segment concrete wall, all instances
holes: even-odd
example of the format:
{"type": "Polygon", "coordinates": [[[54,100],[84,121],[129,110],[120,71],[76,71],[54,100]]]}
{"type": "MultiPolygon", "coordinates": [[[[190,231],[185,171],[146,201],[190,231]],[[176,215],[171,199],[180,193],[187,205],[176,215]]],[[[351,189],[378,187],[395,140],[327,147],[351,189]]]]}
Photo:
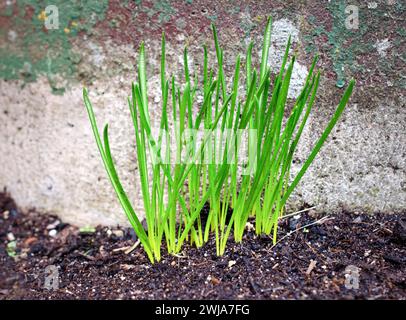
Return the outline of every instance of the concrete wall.
{"type": "Polygon", "coordinates": [[[300,90],[314,54],[320,53],[319,67],[323,76],[317,102],[296,157],[293,172],[299,169],[315,139],[320,135],[342,94],[346,83],[352,76],[358,80],[355,92],[339,124],[289,202],[291,211],[303,205],[317,205],[319,211],[359,210],[392,212],[406,210],[406,134],[405,101],[406,69],[404,16],[406,8],[401,1],[354,2],[359,11],[359,28],[350,30],[345,27],[346,5],[341,0],[322,4],[318,1],[191,1],[88,1],[82,4],[59,1],[51,2],[59,8],[60,29],[50,30],[44,29],[45,7],[30,1],[4,2],[0,5],[0,187],[6,187],[22,208],[35,208],[39,211],[57,214],[65,221],[79,225],[98,224],[127,224],[126,219],[113,193],[97,150],[82,100],[82,86],[88,87],[100,127],[109,121],[112,149],[120,175],[137,211],[142,215],[142,204],[137,176],[132,126],[126,102],[135,73],[138,45],[144,39],[148,58],[148,82],[153,118],[158,119],[160,110],[159,82],[160,34],[164,30],[167,36],[168,75],[173,73],[181,78],[183,46],[188,45],[191,70],[197,69],[202,57],[201,45],[206,42],[213,51],[209,24],[214,21],[219,31],[221,44],[225,47],[226,71],[231,78],[236,55],[240,52],[243,58],[250,39],[255,43],[254,62],[258,62],[261,42],[267,15],[272,15],[274,22],[271,51],[269,63],[276,71],[288,36],[292,35],[298,59],[289,96],[294,99],[300,90]]]}

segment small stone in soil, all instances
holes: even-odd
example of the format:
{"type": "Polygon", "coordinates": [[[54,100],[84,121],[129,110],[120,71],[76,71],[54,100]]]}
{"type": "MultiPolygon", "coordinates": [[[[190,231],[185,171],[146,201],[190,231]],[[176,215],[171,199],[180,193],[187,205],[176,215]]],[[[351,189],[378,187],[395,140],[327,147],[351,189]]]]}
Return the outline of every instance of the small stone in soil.
{"type": "Polygon", "coordinates": [[[353,223],[361,223],[362,222],[362,218],[359,216],[353,220],[353,223]]]}
{"type": "Polygon", "coordinates": [[[7,235],[7,240],[10,242],[15,241],[15,237],[13,233],[11,232],[10,231],[7,235]]]}
{"type": "Polygon", "coordinates": [[[53,229],[51,230],[50,230],[48,234],[50,235],[48,236],[55,237],[57,234],[57,230],[53,229]]]}
{"type": "Polygon", "coordinates": [[[230,268],[236,264],[236,261],[232,260],[231,259],[228,263],[228,267],[230,268]]]}
{"type": "Polygon", "coordinates": [[[122,238],[124,237],[124,232],[122,230],[118,229],[116,230],[112,230],[112,232],[116,237],[121,239],[122,238]]]}
{"type": "Polygon", "coordinates": [[[59,220],[55,220],[54,222],[48,225],[47,225],[46,229],[49,230],[55,229],[60,223],[60,222],[59,220]]]}
{"type": "Polygon", "coordinates": [[[254,225],[250,222],[247,222],[245,227],[247,231],[251,231],[255,230],[255,229],[254,225]]]}

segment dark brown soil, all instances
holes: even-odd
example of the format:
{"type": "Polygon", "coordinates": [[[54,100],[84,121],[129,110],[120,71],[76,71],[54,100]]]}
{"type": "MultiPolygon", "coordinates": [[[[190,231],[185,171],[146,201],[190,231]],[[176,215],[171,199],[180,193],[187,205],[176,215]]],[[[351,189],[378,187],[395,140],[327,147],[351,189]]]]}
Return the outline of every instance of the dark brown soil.
{"type": "MultiPolygon", "coordinates": [[[[140,247],[128,254],[118,249],[133,245],[135,235],[127,230],[121,229],[123,234],[116,228],[98,227],[94,233],[86,234],[69,225],[56,222],[57,218],[50,215],[39,215],[35,212],[21,213],[12,200],[4,194],[0,194],[0,299],[205,299],[406,299],[406,223],[404,214],[379,214],[373,215],[344,213],[331,216],[323,223],[296,231],[273,248],[269,238],[257,238],[253,232],[248,232],[242,244],[236,244],[230,241],[224,257],[216,257],[214,242],[210,242],[200,249],[186,248],[181,257],[164,255],[160,263],[151,266],[140,247]],[[46,268],[51,265],[59,269],[59,290],[49,290],[45,288],[46,268]],[[359,288],[346,289],[346,268],[351,265],[359,268],[359,288]],[[16,250],[8,245],[14,236],[16,243],[16,250]],[[52,227],[56,232],[55,236],[48,235],[52,227]],[[313,269],[309,268],[312,260],[317,262],[313,269]]],[[[301,215],[299,219],[289,218],[280,223],[279,240],[287,233],[322,218],[311,212],[301,215]]]]}

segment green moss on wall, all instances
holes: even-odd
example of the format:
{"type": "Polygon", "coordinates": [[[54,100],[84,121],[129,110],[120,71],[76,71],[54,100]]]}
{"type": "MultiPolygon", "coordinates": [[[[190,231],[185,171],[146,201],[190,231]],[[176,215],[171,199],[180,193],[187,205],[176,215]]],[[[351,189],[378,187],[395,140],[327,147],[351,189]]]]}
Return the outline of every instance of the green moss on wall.
{"type": "Polygon", "coordinates": [[[310,27],[303,36],[306,44],[305,50],[309,53],[319,51],[326,53],[331,59],[333,69],[336,75],[336,85],[340,87],[344,86],[349,76],[358,73],[366,75],[376,70],[384,72],[388,78],[398,78],[395,85],[401,85],[401,78],[393,74],[393,70],[397,69],[398,60],[402,55],[402,48],[404,44],[404,26],[395,26],[402,18],[403,6],[398,3],[392,6],[385,3],[378,3],[377,7],[369,8],[366,2],[355,0],[351,2],[340,0],[327,2],[325,9],[311,12],[307,20],[310,27]],[[344,11],[349,4],[358,6],[359,20],[358,29],[347,29],[345,24],[348,14],[344,11]],[[380,57],[377,47],[377,41],[383,41],[386,37],[390,42],[390,54],[380,57]]]}
{"type": "Polygon", "coordinates": [[[5,44],[0,50],[0,78],[7,79],[22,79],[26,81],[33,81],[37,79],[38,75],[43,74],[47,76],[54,91],[63,93],[63,90],[55,80],[55,75],[60,75],[66,79],[72,77],[76,70],[76,64],[80,58],[72,50],[71,38],[75,37],[81,31],[90,33],[97,22],[103,20],[108,6],[108,0],[70,1],[59,0],[45,1],[22,0],[6,7],[5,13],[11,20],[11,25],[7,34],[2,36],[6,38],[5,44]],[[57,5],[59,16],[59,28],[48,30],[43,26],[46,18],[45,9],[48,5],[57,5]]]}

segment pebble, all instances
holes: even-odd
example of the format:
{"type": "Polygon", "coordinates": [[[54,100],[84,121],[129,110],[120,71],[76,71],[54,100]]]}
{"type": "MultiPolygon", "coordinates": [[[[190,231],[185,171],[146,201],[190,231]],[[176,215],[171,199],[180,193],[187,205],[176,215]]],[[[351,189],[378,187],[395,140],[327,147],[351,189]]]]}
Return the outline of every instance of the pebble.
{"type": "Polygon", "coordinates": [[[353,223],[361,223],[362,222],[362,218],[359,216],[353,220],[353,223]]]}
{"type": "Polygon", "coordinates": [[[7,238],[9,242],[15,241],[15,237],[13,233],[11,232],[10,231],[7,235],[7,238]]]}
{"type": "Polygon", "coordinates": [[[53,229],[51,230],[50,230],[48,234],[50,235],[48,236],[55,237],[57,234],[57,230],[53,229]]]}
{"type": "Polygon", "coordinates": [[[124,232],[122,230],[118,229],[116,230],[112,230],[112,235],[113,233],[116,237],[120,238],[123,238],[124,236],[124,232]]]}
{"type": "Polygon", "coordinates": [[[228,263],[228,267],[230,268],[236,264],[236,261],[232,260],[231,259],[228,263]]]}
{"type": "Polygon", "coordinates": [[[9,217],[9,211],[7,210],[3,212],[3,216],[6,221],[9,217]]]}
{"type": "Polygon", "coordinates": [[[246,230],[248,231],[252,231],[256,229],[255,228],[253,224],[249,222],[247,222],[245,228],[246,226],[246,230]]]}
{"type": "Polygon", "coordinates": [[[55,220],[55,221],[47,226],[46,229],[49,230],[55,229],[60,223],[60,222],[59,220],[55,220]]]}

